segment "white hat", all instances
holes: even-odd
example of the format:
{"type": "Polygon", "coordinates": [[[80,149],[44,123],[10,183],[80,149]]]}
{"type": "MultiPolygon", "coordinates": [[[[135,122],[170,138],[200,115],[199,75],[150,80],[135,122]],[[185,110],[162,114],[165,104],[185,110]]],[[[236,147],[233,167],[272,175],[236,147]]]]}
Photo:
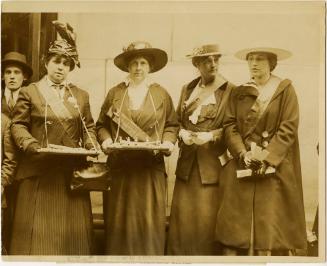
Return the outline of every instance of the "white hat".
{"type": "Polygon", "coordinates": [[[292,55],[291,52],[288,51],[283,49],[278,48],[266,47],[254,47],[256,48],[251,48],[243,49],[237,52],[236,51],[235,57],[242,60],[247,60],[247,55],[250,53],[261,53],[259,52],[275,54],[277,56],[277,60],[283,60],[288,58],[292,55]]]}

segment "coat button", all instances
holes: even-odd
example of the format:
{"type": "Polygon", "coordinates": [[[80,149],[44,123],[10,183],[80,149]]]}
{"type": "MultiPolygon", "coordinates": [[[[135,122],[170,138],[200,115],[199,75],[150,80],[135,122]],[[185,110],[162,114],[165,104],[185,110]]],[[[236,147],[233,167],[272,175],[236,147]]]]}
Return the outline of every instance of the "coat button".
{"type": "Polygon", "coordinates": [[[267,131],[264,131],[262,134],[263,139],[264,138],[267,138],[269,135],[267,131]]]}
{"type": "Polygon", "coordinates": [[[269,141],[263,141],[262,145],[265,149],[267,147],[269,143],[267,142],[269,141]]]}

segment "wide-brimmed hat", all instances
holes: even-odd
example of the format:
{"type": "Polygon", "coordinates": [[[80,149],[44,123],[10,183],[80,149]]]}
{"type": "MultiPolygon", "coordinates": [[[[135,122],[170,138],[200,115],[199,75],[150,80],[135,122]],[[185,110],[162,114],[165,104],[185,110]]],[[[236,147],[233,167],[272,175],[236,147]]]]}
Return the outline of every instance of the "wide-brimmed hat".
{"type": "MultiPolygon", "coordinates": [[[[187,58],[191,58],[204,57],[213,55],[217,55],[221,56],[222,54],[221,52],[218,44],[207,44],[199,47],[194,48],[191,54],[186,55],[187,58]]],[[[195,62],[196,61],[192,60],[192,64],[196,67],[195,62]]]]}
{"type": "Polygon", "coordinates": [[[20,66],[25,74],[29,77],[26,78],[30,78],[32,76],[33,72],[32,68],[28,65],[26,60],[26,56],[18,52],[16,52],[12,51],[14,52],[9,52],[6,54],[5,55],[2,61],[2,69],[5,69],[6,66],[11,65],[11,64],[20,66]]]}
{"type": "Polygon", "coordinates": [[[121,70],[125,72],[129,72],[128,67],[130,60],[136,56],[141,56],[150,57],[153,59],[150,72],[151,73],[158,71],[164,67],[167,63],[168,59],[167,53],[162,50],[157,48],[153,48],[148,42],[140,41],[130,43],[127,48],[123,48],[123,52],[114,58],[114,64],[121,70]]]}
{"type": "Polygon", "coordinates": [[[268,47],[253,47],[255,48],[251,48],[243,49],[239,51],[235,54],[235,57],[242,60],[247,60],[247,55],[250,53],[269,53],[274,54],[277,56],[277,60],[283,60],[289,58],[292,54],[292,53],[284,49],[268,47]]]}

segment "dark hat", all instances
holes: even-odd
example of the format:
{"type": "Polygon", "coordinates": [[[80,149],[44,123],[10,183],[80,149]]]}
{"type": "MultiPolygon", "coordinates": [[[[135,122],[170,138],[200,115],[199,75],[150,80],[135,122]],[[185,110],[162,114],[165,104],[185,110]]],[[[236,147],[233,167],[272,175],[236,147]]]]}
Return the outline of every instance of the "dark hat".
{"type": "Polygon", "coordinates": [[[56,40],[51,43],[48,50],[47,55],[53,54],[66,56],[72,60],[73,64],[70,69],[73,70],[76,64],[79,68],[80,67],[80,63],[79,61],[78,54],[76,46],[76,34],[73,29],[71,25],[69,23],[65,23],[58,21],[52,21],[52,23],[57,31],[61,38],[56,40]]]}
{"type": "Polygon", "coordinates": [[[23,72],[28,76],[29,79],[32,76],[33,72],[32,68],[28,65],[26,60],[26,56],[20,53],[16,52],[8,52],[4,57],[2,61],[2,69],[5,69],[5,67],[12,64],[17,65],[18,65],[22,68],[23,72]]]}
{"type": "Polygon", "coordinates": [[[71,59],[73,63],[71,70],[73,70],[75,65],[76,65],[79,67],[80,67],[80,63],[78,58],[78,54],[75,46],[74,46],[70,44],[65,40],[63,39],[59,39],[61,40],[56,40],[50,44],[50,46],[47,53],[48,55],[52,54],[61,55],[65,56],[71,59]]]}
{"type": "Polygon", "coordinates": [[[168,59],[167,53],[164,51],[160,49],[156,48],[152,48],[152,46],[147,42],[142,41],[138,41],[136,42],[132,42],[127,48],[123,48],[123,53],[120,54],[114,58],[114,64],[120,69],[125,72],[129,72],[128,68],[129,62],[133,57],[138,56],[143,56],[148,57],[146,56],[153,58],[152,65],[150,72],[151,73],[158,71],[164,67],[167,63],[168,59]]]}
{"type": "MultiPolygon", "coordinates": [[[[207,44],[199,47],[194,48],[192,53],[188,55],[185,56],[188,58],[192,58],[192,59],[196,57],[204,57],[212,55],[217,55],[221,56],[222,54],[219,48],[219,45],[217,44],[207,44]]],[[[196,66],[193,59],[192,62],[192,63],[195,67],[196,66]]]]}

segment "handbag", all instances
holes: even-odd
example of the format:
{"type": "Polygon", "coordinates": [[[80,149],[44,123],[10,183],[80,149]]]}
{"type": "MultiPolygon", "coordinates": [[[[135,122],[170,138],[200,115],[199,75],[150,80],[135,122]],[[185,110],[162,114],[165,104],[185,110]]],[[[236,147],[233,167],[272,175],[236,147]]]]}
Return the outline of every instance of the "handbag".
{"type": "Polygon", "coordinates": [[[73,171],[73,175],[70,183],[70,187],[72,191],[106,191],[110,190],[110,181],[109,168],[106,163],[87,161],[87,162],[73,171]]]}

